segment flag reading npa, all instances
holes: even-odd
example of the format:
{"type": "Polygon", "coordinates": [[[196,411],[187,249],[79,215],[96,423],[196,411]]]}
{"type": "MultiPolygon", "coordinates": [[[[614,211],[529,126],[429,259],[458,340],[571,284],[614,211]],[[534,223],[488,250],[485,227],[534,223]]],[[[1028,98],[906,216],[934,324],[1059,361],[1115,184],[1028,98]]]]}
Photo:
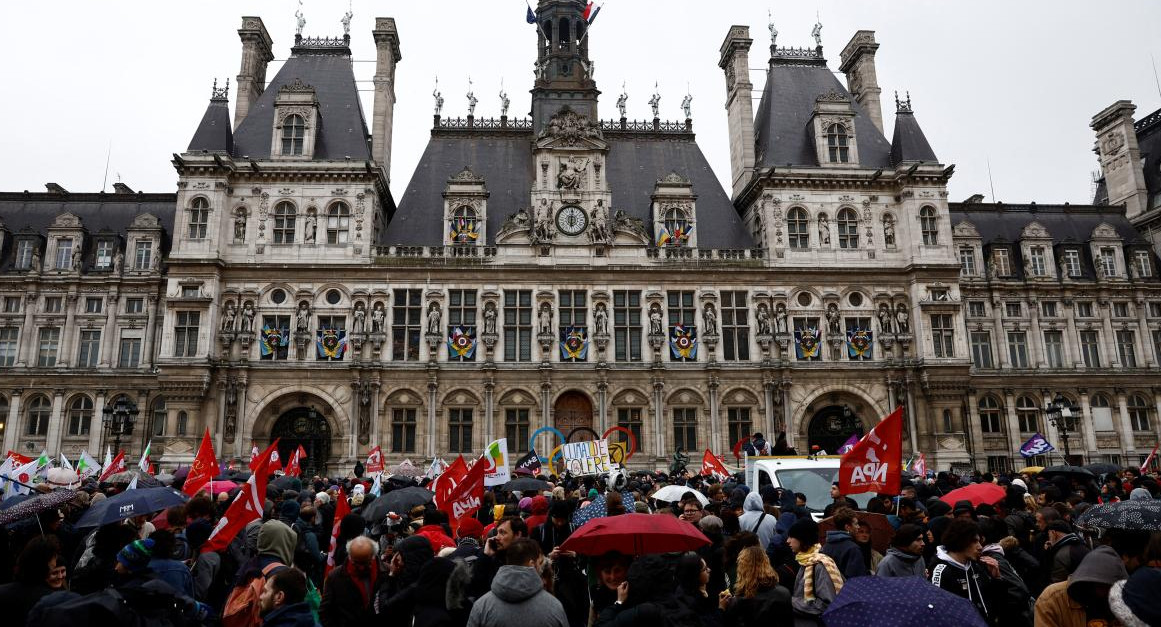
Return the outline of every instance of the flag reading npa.
{"type": "Polygon", "coordinates": [[[845,495],[871,492],[891,494],[897,494],[900,488],[902,469],[902,406],[899,407],[880,422],[847,453],[842,456],[840,463],[839,483],[840,493],[845,495]]]}

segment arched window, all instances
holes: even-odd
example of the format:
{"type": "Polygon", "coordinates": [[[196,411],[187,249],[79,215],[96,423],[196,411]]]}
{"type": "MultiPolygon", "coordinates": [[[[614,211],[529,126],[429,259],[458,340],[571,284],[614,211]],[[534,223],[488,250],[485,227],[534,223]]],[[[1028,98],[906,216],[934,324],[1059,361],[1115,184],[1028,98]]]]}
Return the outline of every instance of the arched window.
{"type": "Polygon", "coordinates": [[[294,204],[288,201],[283,201],[276,205],[274,212],[273,243],[278,244],[288,244],[293,243],[295,239],[296,217],[296,209],[294,204]]]}
{"type": "Polygon", "coordinates": [[[858,248],[859,243],[858,230],[858,223],[857,216],[854,210],[849,208],[844,208],[839,211],[836,218],[839,242],[839,247],[845,249],[851,249],[858,248]]]}
{"type": "Polygon", "coordinates": [[[1105,408],[1110,408],[1111,406],[1109,399],[1106,395],[1102,394],[1095,394],[1092,398],[1090,403],[1092,407],[1105,408]]]}
{"type": "Polygon", "coordinates": [[[1041,410],[1033,399],[1026,396],[1022,396],[1017,399],[1016,408],[1019,427],[1022,433],[1035,433],[1039,431],[1039,426],[1038,417],[1041,410]]]}
{"type": "Polygon", "coordinates": [[[180,411],[177,416],[176,433],[177,436],[183,436],[187,435],[188,429],[188,414],[184,411],[180,411]]]}
{"type": "Polygon", "coordinates": [[[158,437],[165,436],[166,432],[167,413],[166,408],[166,402],[163,396],[154,399],[151,405],[152,435],[158,437]]]}
{"type": "Polygon", "coordinates": [[[1152,431],[1151,424],[1151,415],[1150,405],[1144,397],[1139,395],[1131,395],[1127,400],[1127,407],[1131,425],[1134,431],[1143,432],[1152,431]]]}
{"type": "Polygon", "coordinates": [[[559,22],[558,42],[561,50],[566,50],[570,43],[571,39],[570,24],[568,19],[562,18],[559,22]]]}
{"type": "Polygon", "coordinates": [[[305,131],[305,125],[303,117],[297,114],[293,114],[286,117],[283,122],[282,129],[282,145],[281,154],[287,156],[294,156],[303,154],[305,131]]]}
{"type": "Polygon", "coordinates": [[[796,207],[790,210],[787,215],[787,229],[790,249],[808,249],[810,245],[809,229],[807,212],[802,208],[796,207]]]}
{"type": "Polygon", "coordinates": [[[998,400],[993,396],[984,396],[979,400],[978,405],[979,416],[982,432],[997,434],[1002,433],[1000,414],[1000,410],[1001,406],[998,400]]]}
{"type": "Polygon", "coordinates": [[[936,245],[938,242],[938,229],[935,209],[929,206],[921,208],[920,217],[923,245],[936,245]]]}
{"type": "Polygon", "coordinates": [[[687,213],[684,209],[675,207],[667,210],[664,217],[663,225],[669,237],[662,243],[673,246],[680,246],[688,244],[691,230],[691,222],[687,213]]]}
{"type": "Polygon", "coordinates": [[[1108,396],[1102,393],[1098,393],[1093,395],[1090,400],[1090,409],[1094,431],[1099,432],[1115,432],[1116,428],[1114,424],[1112,404],[1108,396]]]}
{"type": "Polygon", "coordinates": [[[345,202],[336,202],[327,209],[327,244],[346,244],[348,240],[350,213],[350,208],[345,202]]]}
{"type": "Polygon", "coordinates": [[[203,197],[198,197],[193,200],[189,209],[187,211],[188,223],[187,238],[193,240],[205,239],[207,236],[207,230],[209,218],[209,201],[203,197]]]}
{"type": "Polygon", "coordinates": [[[828,158],[830,163],[849,163],[849,137],[845,126],[838,123],[834,123],[829,126],[827,131],[828,158]]]}
{"type": "Polygon", "coordinates": [[[70,403],[68,413],[68,436],[86,436],[90,433],[91,423],[94,407],[93,402],[89,397],[81,395],[77,397],[70,403]]]}
{"type": "Polygon", "coordinates": [[[454,210],[451,218],[451,223],[449,231],[451,240],[454,243],[467,244],[475,242],[478,237],[478,219],[476,211],[470,206],[465,205],[459,207],[454,210]]]}
{"type": "Polygon", "coordinates": [[[25,434],[29,436],[43,436],[47,435],[48,424],[51,414],[51,402],[46,396],[37,396],[29,403],[26,416],[26,429],[25,434]]]}

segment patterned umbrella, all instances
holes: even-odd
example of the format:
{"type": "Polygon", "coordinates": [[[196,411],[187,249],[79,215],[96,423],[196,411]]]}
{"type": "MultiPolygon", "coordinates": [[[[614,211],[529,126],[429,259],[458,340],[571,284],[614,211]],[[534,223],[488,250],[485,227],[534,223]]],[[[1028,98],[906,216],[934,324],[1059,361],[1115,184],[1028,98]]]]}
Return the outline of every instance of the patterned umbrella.
{"type": "Polygon", "coordinates": [[[1161,531],[1161,500],[1132,500],[1096,505],[1085,511],[1077,520],[1077,526],[1089,529],[1111,529],[1141,531],[1161,531]]]}
{"type": "Polygon", "coordinates": [[[822,616],[828,627],[987,627],[985,623],[971,602],[933,585],[919,577],[857,577],[847,581],[840,592],[822,616]]]}
{"type": "Polygon", "coordinates": [[[0,512],[0,526],[34,516],[42,512],[58,508],[70,502],[78,497],[79,493],[72,490],[57,490],[46,494],[31,497],[22,501],[15,505],[0,512]]]}
{"type": "MultiPolygon", "coordinates": [[[[573,515],[571,521],[573,528],[576,529],[592,519],[607,517],[607,511],[606,496],[602,494],[594,498],[588,506],[578,510],[573,515]]],[[[622,502],[626,512],[633,512],[635,508],[635,502],[630,492],[624,491],[622,494],[622,502]]]]}

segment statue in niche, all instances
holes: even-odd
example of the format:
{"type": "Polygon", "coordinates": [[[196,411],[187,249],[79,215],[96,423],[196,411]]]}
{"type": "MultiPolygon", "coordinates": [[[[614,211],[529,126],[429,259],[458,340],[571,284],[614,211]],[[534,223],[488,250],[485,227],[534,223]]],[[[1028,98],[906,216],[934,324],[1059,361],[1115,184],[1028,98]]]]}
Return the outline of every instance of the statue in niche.
{"type": "Polygon", "coordinates": [[[888,248],[894,248],[896,245],[895,230],[895,225],[894,218],[889,214],[883,216],[884,245],[888,248]]]}
{"type": "Polygon", "coordinates": [[[317,234],[317,213],[313,211],[309,211],[305,219],[304,230],[304,243],[315,243],[317,234]]]}
{"type": "Polygon", "coordinates": [[[899,304],[896,313],[896,321],[898,334],[909,334],[909,315],[906,306],[903,304],[899,304]]]}
{"type": "Polygon", "coordinates": [[[244,208],[240,208],[235,212],[234,225],[234,241],[240,243],[245,241],[247,221],[244,208]]]}
{"type": "Polygon", "coordinates": [[[552,237],[552,208],[546,199],[541,198],[536,210],[535,223],[532,230],[531,239],[534,244],[538,243],[551,241],[552,237]]]}
{"type": "Polygon", "coordinates": [[[785,305],[782,303],[778,303],[775,313],[776,325],[777,333],[782,334],[788,333],[788,326],[787,322],[788,314],[785,305]]]}
{"type": "Polygon", "coordinates": [[[771,334],[770,316],[767,304],[763,303],[758,306],[756,314],[756,318],[758,326],[758,335],[767,335],[771,334]]]}
{"type": "Polygon", "coordinates": [[[592,213],[592,225],[589,230],[589,236],[591,242],[598,243],[608,243],[612,240],[607,217],[607,210],[603,204],[603,200],[598,200],[597,206],[592,213]]]}
{"type": "Polygon", "coordinates": [[[544,335],[552,335],[552,309],[550,304],[546,302],[541,304],[538,315],[539,334],[544,335]]]}
{"type": "Polygon", "coordinates": [[[237,318],[236,311],[234,304],[232,302],[227,305],[224,312],[221,327],[221,331],[233,331],[235,327],[237,318]]]}
{"type": "Polygon", "coordinates": [[[296,313],[296,331],[302,333],[308,333],[310,330],[310,317],[311,313],[307,303],[300,303],[299,308],[296,313]]]}
{"type": "Polygon", "coordinates": [[[236,413],[231,408],[226,414],[224,424],[224,440],[227,442],[233,442],[235,437],[236,429],[236,413]]]}
{"type": "Polygon", "coordinates": [[[112,270],[115,275],[119,275],[123,266],[124,256],[122,252],[118,251],[115,255],[113,259],[113,263],[112,270]]]}
{"type": "Polygon", "coordinates": [[[650,309],[649,317],[650,327],[650,335],[660,336],[664,336],[663,318],[660,306],[655,303],[650,309]]]}
{"type": "Polygon", "coordinates": [[[887,304],[884,303],[880,305],[877,315],[880,333],[885,335],[893,333],[891,315],[887,304]]]}
{"type": "Polygon", "coordinates": [[[1067,259],[1061,256],[1058,263],[1059,272],[1058,276],[1061,278],[1070,277],[1069,265],[1067,259]]]}
{"type": "Polygon", "coordinates": [[[704,330],[706,335],[717,335],[718,331],[716,311],[712,303],[706,303],[703,309],[703,318],[704,330]]]}
{"type": "Polygon", "coordinates": [[[430,303],[427,315],[427,333],[430,335],[442,336],[441,320],[442,312],[439,303],[433,301],[430,303]]]}
{"type": "Polygon", "coordinates": [[[485,304],[485,308],[483,313],[484,323],[484,334],[491,335],[496,334],[496,322],[498,314],[497,312],[496,305],[490,301],[485,304]]]}
{"type": "Polygon", "coordinates": [[[361,403],[359,409],[359,417],[358,426],[359,440],[361,444],[366,444],[369,442],[370,428],[370,417],[369,396],[365,392],[361,398],[361,403]]]}
{"type": "Polygon", "coordinates": [[[597,303],[594,313],[594,319],[595,335],[608,335],[608,313],[605,303],[597,303]]]}
{"type": "Polygon", "coordinates": [[[365,321],[366,315],[365,310],[361,303],[354,310],[353,314],[352,333],[363,333],[365,330],[365,321]]]}
{"type": "Polygon", "coordinates": [[[572,157],[560,162],[560,170],[558,176],[558,188],[568,190],[578,190],[582,188],[586,171],[588,164],[588,159],[581,157],[572,157]]]}
{"type": "Polygon", "coordinates": [[[73,252],[72,259],[72,269],[79,272],[82,270],[83,262],[83,256],[82,251],[79,247],[73,252]]]}
{"type": "Polygon", "coordinates": [[[831,242],[831,235],[829,219],[826,213],[821,213],[818,218],[818,232],[820,244],[824,246],[830,246],[831,242]]]}
{"type": "Polygon", "coordinates": [[[377,333],[383,333],[386,313],[386,311],[382,303],[377,303],[371,313],[372,327],[372,332],[377,333]]]}
{"type": "Polygon", "coordinates": [[[42,265],[41,258],[40,254],[38,250],[34,250],[32,254],[30,265],[31,271],[37,273],[41,271],[42,265]]]}
{"type": "Polygon", "coordinates": [[[833,335],[837,335],[841,333],[840,324],[840,317],[838,308],[836,304],[832,303],[828,305],[825,316],[828,324],[828,332],[833,335]]]}
{"type": "Polygon", "coordinates": [[[241,314],[241,330],[247,333],[253,331],[253,322],[255,314],[252,303],[247,301],[243,306],[243,310],[241,314]]]}

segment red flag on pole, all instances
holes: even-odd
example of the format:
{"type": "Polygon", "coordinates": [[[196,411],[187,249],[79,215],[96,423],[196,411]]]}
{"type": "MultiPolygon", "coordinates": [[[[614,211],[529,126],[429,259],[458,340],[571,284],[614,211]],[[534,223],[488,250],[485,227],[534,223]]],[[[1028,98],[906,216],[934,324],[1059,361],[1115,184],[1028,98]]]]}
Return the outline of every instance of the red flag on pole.
{"type": "Polygon", "coordinates": [[[260,454],[260,450],[254,441],[252,441],[252,446],[250,462],[253,465],[260,454]]]}
{"type": "Polygon", "coordinates": [[[441,510],[447,512],[453,523],[463,517],[472,515],[481,506],[484,493],[484,479],[489,463],[476,463],[467,474],[450,492],[442,503],[436,506],[441,510]]]}
{"type": "MultiPolygon", "coordinates": [[[[279,440],[277,439],[263,451],[255,457],[253,453],[249,466],[252,472],[256,470],[259,464],[265,463],[268,468],[277,469],[281,466],[277,447],[279,440]]],[[[257,450],[256,446],[253,450],[257,450]]]]}
{"type": "Polygon", "coordinates": [[[127,470],[123,451],[119,451],[115,458],[103,469],[103,471],[98,480],[101,483],[113,475],[127,470]]]}
{"type": "Polygon", "coordinates": [[[336,506],[333,525],[324,577],[335,567],[334,557],[338,541],[341,519],[351,512],[344,489],[340,486],[338,494],[336,498],[336,506]]]}
{"type": "Polygon", "coordinates": [[[285,475],[294,477],[301,476],[302,472],[300,461],[302,447],[300,446],[291,456],[284,469],[285,475]]]}
{"type": "Polygon", "coordinates": [[[440,508],[450,494],[461,481],[467,476],[469,471],[466,462],[461,454],[458,458],[443,471],[434,481],[432,487],[432,491],[434,494],[433,501],[437,508],[440,508]]]}
{"type": "Polygon", "coordinates": [[[1161,441],[1157,444],[1156,444],[1149,455],[1141,466],[1140,469],[1141,473],[1146,473],[1150,465],[1153,461],[1155,457],[1158,450],[1158,446],[1161,446],[1161,441]]]}
{"type": "Polygon", "coordinates": [[[205,431],[199,449],[184,483],[182,489],[183,493],[192,496],[205,487],[209,482],[219,471],[208,427],[205,431]]]}
{"type": "Polygon", "coordinates": [[[383,457],[380,446],[378,445],[369,451],[364,470],[365,473],[369,474],[384,471],[384,464],[383,457]]]}
{"type": "Polygon", "coordinates": [[[903,451],[902,446],[902,406],[899,406],[878,424],[847,453],[841,457],[839,478],[841,495],[871,492],[895,495],[899,493],[901,480],[903,451]]]}
{"type": "Polygon", "coordinates": [[[250,522],[262,517],[266,493],[269,464],[269,456],[263,456],[251,475],[225,513],[218,521],[210,536],[203,545],[201,552],[219,551],[227,547],[236,535],[250,522]]]}
{"type": "Polygon", "coordinates": [[[712,453],[708,447],[703,454],[701,475],[711,476],[717,476],[720,480],[724,480],[730,476],[728,469],[724,465],[719,458],[712,453]]]}

